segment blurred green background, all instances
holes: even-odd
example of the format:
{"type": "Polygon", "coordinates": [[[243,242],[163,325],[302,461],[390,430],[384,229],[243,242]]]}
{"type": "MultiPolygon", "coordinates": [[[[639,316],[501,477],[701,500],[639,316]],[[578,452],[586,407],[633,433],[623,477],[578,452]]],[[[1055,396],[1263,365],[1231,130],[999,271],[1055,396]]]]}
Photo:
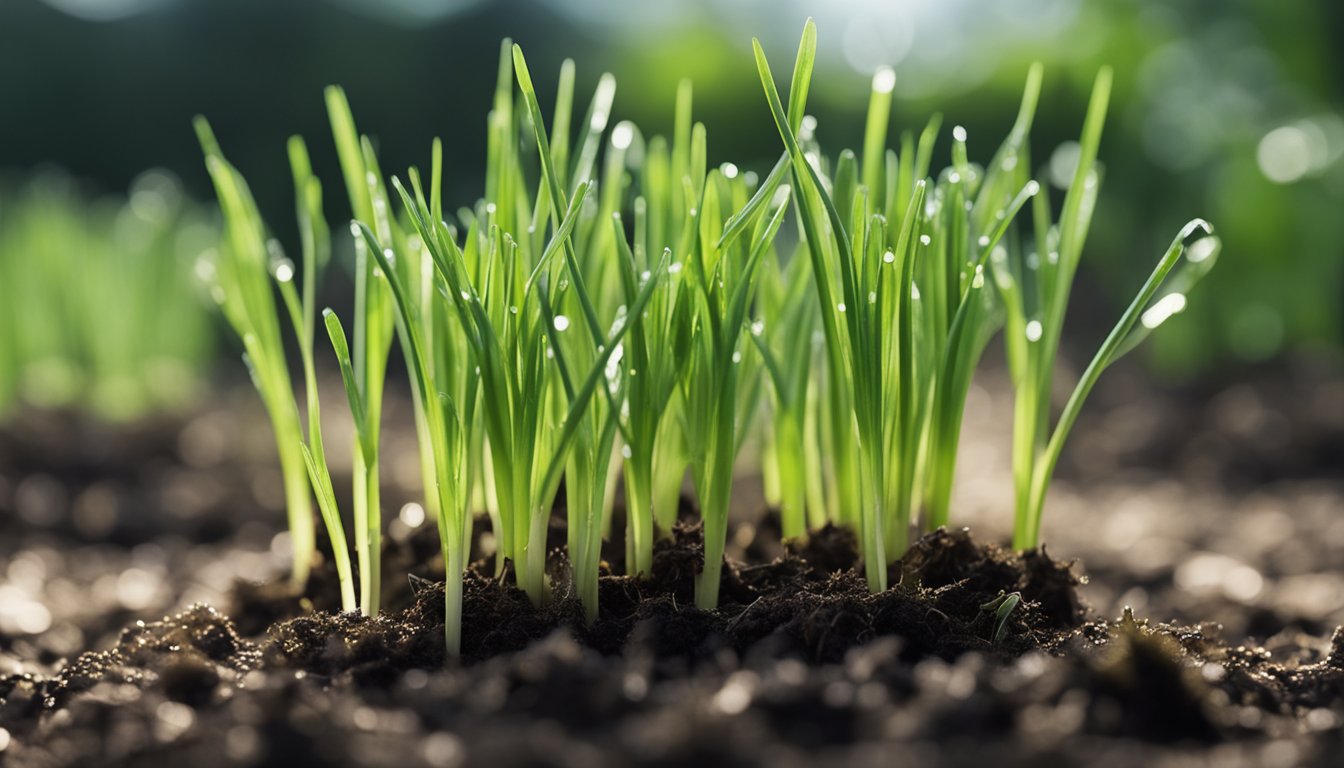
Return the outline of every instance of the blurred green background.
{"type": "MultiPolygon", "coordinates": [[[[1,0],[0,10],[0,183],[19,184],[36,172],[57,166],[96,192],[121,193],[147,168],[168,168],[192,197],[208,199],[207,180],[189,120],[197,113],[209,116],[228,154],[248,177],[269,222],[286,238],[294,214],[284,138],[297,131],[310,139],[319,176],[337,179],[321,88],[335,82],[346,87],[363,130],[376,136],[387,172],[425,162],[433,136],[448,142],[449,201],[473,202],[484,166],[485,122],[501,38],[509,36],[524,45],[542,90],[550,88],[564,56],[577,60],[581,95],[608,69],[618,75],[617,114],[651,130],[669,130],[676,82],[693,77],[697,117],[709,127],[711,159],[764,170],[779,151],[749,51],[753,34],[781,61],[791,57],[805,16],[818,18],[821,52],[812,101],[822,143],[831,151],[859,144],[869,79],[876,66],[891,64],[898,74],[893,132],[921,127],[934,110],[968,129],[974,158],[984,162],[1012,123],[1028,63],[1044,60],[1048,73],[1032,145],[1045,182],[1067,171],[1091,80],[1102,63],[1116,68],[1116,89],[1101,153],[1106,179],[1073,312],[1087,345],[1108,327],[1181,223],[1196,215],[1214,221],[1226,244],[1220,266],[1147,352],[1163,376],[1184,378],[1298,356],[1336,358],[1344,331],[1344,4],[1331,0],[1100,0],[833,0],[821,4],[788,0],[501,0],[1,0]]],[[[343,217],[341,196],[331,195],[331,216],[343,217]]]]}

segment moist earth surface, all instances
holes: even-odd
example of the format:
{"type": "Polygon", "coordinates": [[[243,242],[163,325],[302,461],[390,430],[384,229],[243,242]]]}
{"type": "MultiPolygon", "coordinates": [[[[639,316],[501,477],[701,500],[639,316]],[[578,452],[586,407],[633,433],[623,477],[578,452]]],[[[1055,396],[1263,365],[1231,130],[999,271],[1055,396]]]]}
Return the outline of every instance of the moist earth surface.
{"type": "MultiPolygon", "coordinates": [[[[357,765],[366,766],[710,764],[745,765],[876,764],[896,760],[948,765],[1104,765],[1335,766],[1344,756],[1344,479],[1339,476],[1344,390],[1316,371],[1290,369],[1220,390],[1154,392],[1135,408],[1132,379],[1099,389],[1097,406],[1079,426],[1046,518],[1048,548],[1018,554],[1003,548],[1006,475],[1000,386],[985,382],[968,410],[956,519],[971,526],[926,534],[889,572],[890,590],[872,596],[858,571],[853,535],[831,527],[785,547],[760,499],[738,499],[719,609],[697,611],[691,595],[703,548],[691,514],[658,544],[650,579],[627,578],[616,546],[604,561],[599,618],[585,626],[559,551],[552,557],[551,600],[539,610],[494,565],[485,528],[466,585],[462,659],[444,664],[442,575],[437,537],[413,505],[416,474],[391,470],[383,613],[377,619],[337,613],[337,585],[328,557],[302,592],[283,578],[287,538],[277,534],[277,479],[269,465],[266,424],[243,391],[191,416],[114,429],[62,414],[25,413],[0,433],[0,764],[18,766],[179,765],[357,765]]],[[[392,432],[389,450],[413,457],[414,436],[392,432]]],[[[551,533],[563,542],[561,510],[551,533]]]]}

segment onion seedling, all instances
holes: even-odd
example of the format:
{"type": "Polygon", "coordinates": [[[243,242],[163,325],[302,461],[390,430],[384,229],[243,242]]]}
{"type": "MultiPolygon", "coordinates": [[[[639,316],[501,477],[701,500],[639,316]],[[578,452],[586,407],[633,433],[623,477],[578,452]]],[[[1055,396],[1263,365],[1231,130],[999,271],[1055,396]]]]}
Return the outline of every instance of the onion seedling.
{"type": "MultiPolygon", "coordinates": [[[[457,245],[456,232],[430,210],[416,173],[410,173],[411,190],[396,183],[413,226],[430,257],[456,318],[463,329],[481,382],[480,415],[487,438],[500,519],[497,531],[501,558],[512,560],[518,581],[535,603],[545,599],[545,538],[551,505],[575,439],[584,429],[593,397],[607,382],[607,368],[628,326],[615,322],[611,331],[593,338],[589,333],[599,326],[571,239],[592,187],[586,180],[567,193],[544,128],[524,59],[515,47],[512,62],[534,131],[542,171],[539,191],[529,199],[521,177],[521,119],[502,120],[498,109],[491,117],[491,167],[487,180],[487,199],[477,215],[471,215],[464,246],[457,245]],[[591,339],[582,367],[570,359],[578,339],[591,339]],[[585,316],[577,322],[556,310],[575,300],[585,316]],[[549,219],[552,232],[547,242],[535,237],[549,219]]],[[[414,326],[417,316],[396,275],[388,275],[403,326],[414,326]]],[[[641,313],[661,275],[661,268],[649,276],[628,310],[641,313]]],[[[365,227],[364,236],[386,274],[392,267],[376,234],[365,227]]],[[[430,393],[431,377],[418,367],[414,375],[422,393],[430,393]]],[[[446,484],[443,462],[438,463],[440,487],[446,484]]],[[[611,432],[604,423],[592,445],[602,446],[601,431],[611,432]]],[[[590,154],[586,140],[580,143],[580,157],[590,154]]],[[[460,580],[461,563],[449,567],[460,580]]]]}
{"type": "MultiPolygon", "coordinates": [[[[686,464],[678,433],[672,405],[689,344],[688,314],[692,305],[681,291],[682,262],[675,262],[673,271],[654,293],[645,312],[630,318],[631,328],[624,352],[623,365],[629,373],[626,382],[626,417],[622,423],[622,446],[627,530],[627,569],[630,575],[651,577],[656,515],[655,511],[659,474],[657,469],[662,468],[662,486],[672,488],[673,501],[663,503],[675,520],[675,506],[686,464]]],[[[628,302],[638,294],[639,276],[656,266],[638,234],[635,248],[631,250],[620,214],[613,214],[614,242],[618,245],[621,285],[628,302]]],[[[666,515],[660,522],[665,532],[671,528],[666,515]]],[[[671,249],[660,249],[665,259],[670,259],[671,249]]],[[[643,208],[644,197],[636,199],[637,210],[643,208]]]]}
{"type": "MultiPolygon", "coordinates": [[[[692,460],[692,475],[700,505],[704,532],[704,563],[695,585],[696,605],[704,610],[717,606],[734,464],[752,408],[739,408],[743,354],[742,337],[760,263],[768,255],[788,209],[787,199],[772,212],[763,204],[750,209],[745,179],[727,179],[718,169],[699,175],[699,203],[691,221],[700,232],[688,257],[687,280],[696,297],[689,359],[681,383],[683,408],[682,421],[692,460]],[[739,223],[750,229],[750,236],[723,238],[728,226],[739,223]],[[748,213],[736,221],[726,214],[748,213]]],[[[693,144],[693,168],[704,166],[704,129],[698,125],[693,144]]],[[[774,197],[762,186],[762,201],[774,197]]]]}
{"type": "MultiPolygon", "coordinates": [[[[565,367],[563,348],[555,344],[554,334],[569,330],[565,316],[548,312],[547,283],[566,268],[554,263],[587,195],[588,184],[582,184],[547,245],[523,274],[522,246],[496,229],[488,239],[492,254],[475,254],[493,260],[500,273],[480,287],[494,290],[482,295],[471,279],[466,250],[459,247],[445,222],[432,220],[416,173],[410,175],[415,198],[397,183],[418,234],[423,239],[460,322],[467,331],[482,383],[481,415],[490,434],[497,480],[505,483],[500,492],[504,531],[516,537],[507,543],[501,555],[521,554],[515,561],[520,583],[535,602],[544,598],[545,526],[570,446],[580,428],[593,395],[606,378],[606,366],[625,329],[618,326],[594,354],[593,363],[583,379],[570,379],[564,388],[563,419],[556,424],[548,404],[558,402],[540,388],[559,378],[563,384],[567,375],[551,372],[565,367]],[[495,328],[495,309],[503,309],[503,328],[495,328]]],[[[390,279],[402,323],[414,330],[415,317],[382,248],[373,250],[390,279]]],[[[450,602],[449,622],[460,622],[461,561],[450,563],[450,590],[457,589],[457,606],[450,602]]],[[[641,312],[659,275],[652,275],[630,310],[641,312]]],[[[418,361],[416,384],[424,398],[431,384],[423,363],[418,361]]],[[[421,360],[425,357],[416,351],[418,330],[408,334],[412,358],[421,360]]],[[[438,463],[440,488],[447,485],[444,460],[438,463]]],[[[371,248],[380,244],[366,227],[363,233],[371,248]]],[[[470,231],[467,246],[474,249],[478,234],[470,231]]]]}
{"type": "Polygon", "coordinates": [[[807,256],[797,253],[785,267],[775,258],[765,264],[757,296],[761,319],[751,325],[752,338],[761,355],[772,395],[769,449],[763,457],[763,473],[773,487],[785,539],[798,539],[824,524],[827,514],[824,502],[815,424],[820,382],[814,382],[816,347],[814,337],[817,321],[817,306],[811,295],[813,289],[807,256]]]}
{"type": "MultiPolygon", "coordinates": [[[[818,302],[824,366],[814,366],[803,418],[806,425],[807,409],[811,411],[818,446],[811,474],[814,505],[824,500],[826,517],[836,522],[857,529],[864,538],[864,463],[877,457],[862,458],[863,444],[856,431],[856,391],[850,351],[846,349],[845,311],[855,300],[837,300],[834,294],[841,291],[840,278],[849,279],[850,258],[841,263],[833,242],[823,236],[826,225],[819,229],[814,214],[822,206],[797,162],[822,164],[822,156],[813,139],[814,120],[804,115],[815,57],[816,41],[815,27],[809,20],[799,46],[790,85],[790,103],[786,114],[781,105],[775,119],[787,118],[776,126],[787,129],[792,141],[770,175],[770,180],[792,177],[800,235],[809,261],[818,302]],[[824,465],[824,489],[817,484],[824,465]]],[[[852,179],[857,169],[852,153],[842,153],[836,171],[837,180],[852,179]]],[[[867,529],[869,542],[878,543],[875,538],[881,521],[869,515],[867,529]]],[[[876,565],[868,573],[871,583],[877,588],[878,575],[876,565]]],[[[778,398],[781,382],[776,379],[774,390],[778,398]]],[[[760,55],[757,62],[759,72],[764,58],[760,55]]],[[[795,359],[794,365],[803,364],[803,359],[795,359]]],[[[873,557],[874,564],[883,558],[873,557]]]]}
{"type": "Polygon", "coordinates": [[[1111,88],[1111,70],[1103,69],[1096,79],[1079,142],[1079,158],[1057,222],[1052,224],[1050,209],[1044,195],[1039,196],[1033,208],[1035,237],[1033,250],[1011,258],[1005,250],[996,251],[991,261],[995,279],[1006,310],[1005,346],[1016,393],[1014,418],[1013,465],[1015,484],[1014,546],[1025,550],[1039,543],[1041,517],[1048,487],[1064,443],[1082,405],[1102,372],[1137,344],[1153,329],[1184,307],[1186,292],[1213,267],[1220,244],[1207,223],[1197,218],[1184,226],[1085,370],[1052,430],[1049,421],[1055,362],[1070,291],[1093,214],[1101,180],[1096,158],[1111,88]]]}
{"type": "Polygon", "coordinates": [[[293,559],[292,584],[301,589],[306,584],[313,562],[316,540],[308,472],[303,454],[304,436],[287,365],[272,283],[272,261],[265,226],[244,178],[225,158],[206,120],[198,117],[194,122],[224,218],[223,238],[212,266],[212,292],[226,318],[242,341],[245,361],[266,408],[276,439],[284,485],[293,559]]]}
{"type": "MultiPolygon", "coordinates": [[[[1010,364],[1018,391],[1014,452],[1019,546],[1035,545],[1045,490],[1059,450],[1080,404],[1102,369],[1137,342],[1134,324],[1153,325],[1165,310],[1179,310],[1186,288],[1211,266],[1216,241],[1201,245],[1172,298],[1156,298],[1163,280],[1179,259],[1180,248],[1174,245],[1085,375],[1053,435],[1046,436],[1049,388],[1068,291],[1095,201],[1097,181],[1093,168],[1110,75],[1103,69],[1086,118],[1079,169],[1065,202],[1060,226],[1051,228],[1048,201],[1029,174],[1028,136],[1040,89],[1041,67],[1031,69],[1016,125],[985,170],[969,163],[964,129],[953,130],[952,165],[934,180],[927,177],[939,120],[932,121],[917,141],[906,133],[898,153],[886,150],[885,139],[894,73],[881,69],[874,78],[862,158],[842,152],[829,180],[823,181],[823,165],[801,138],[801,111],[783,109],[764,52],[755,44],[757,63],[772,115],[786,146],[803,235],[812,264],[827,352],[826,376],[818,383],[828,398],[829,412],[822,438],[827,447],[857,445],[860,539],[870,588],[885,587],[885,563],[902,555],[915,503],[922,501],[928,527],[946,525],[962,414],[973,371],[988,340],[1006,319],[1010,364]],[[1035,238],[1046,257],[1023,256],[1015,217],[1034,198],[1035,238]]],[[[831,493],[843,506],[850,493],[845,454],[834,455],[831,493]]],[[[811,69],[816,30],[809,20],[795,66],[795,83],[811,69]]],[[[772,366],[776,397],[800,386],[776,374],[772,366]]],[[[776,425],[796,432],[797,416],[776,425]]],[[[791,531],[799,527],[796,511],[786,521],[791,531]]]]}
{"type": "MultiPolygon", "coordinates": [[[[694,588],[698,608],[717,606],[736,458],[750,435],[762,438],[768,494],[779,503],[785,538],[798,538],[830,521],[857,528],[868,587],[882,591],[920,507],[928,528],[947,524],[961,421],[973,374],[989,339],[1003,326],[1017,398],[1014,455],[1018,547],[1035,546],[1045,494],[1063,443],[1099,373],[1185,304],[1185,293],[1212,265],[1219,246],[1212,236],[1184,243],[1207,225],[1194,221],[1182,231],[1087,369],[1051,433],[1048,397],[1065,305],[1097,195],[1096,149],[1110,80],[1103,70],[1085,120],[1079,166],[1057,222],[1031,171],[1028,138],[1041,87],[1041,68],[1031,68],[1015,126],[986,167],[970,163],[965,130],[953,128],[950,166],[930,172],[941,119],[887,147],[894,72],[883,68],[873,78],[861,155],[846,150],[829,163],[816,145],[815,121],[804,114],[815,59],[816,29],[809,19],[795,61],[787,104],[782,101],[760,43],[754,43],[756,67],[785,153],[763,179],[727,163],[710,170],[705,126],[693,122],[690,83],[679,86],[671,141],[620,123],[607,135],[616,83],[604,74],[574,131],[574,64],[564,62],[549,127],[521,49],[505,40],[489,118],[485,191],[475,206],[444,215],[442,144],[434,141],[428,190],[416,168],[385,185],[372,144],[358,134],[343,93],[329,88],[327,102],[354,219],[356,292],[352,345],[334,311],[323,313],[356,426],[354,512],[360,584],[358,599],[322,441],[313,351],[315,282],[329,251],[318,186],[301,140],[289,145],[303,242],[303,286],[266,232],[241,176],[225,162],[203,122],[198,123],[227,224],[216,284],[226,315],[239,333],[277,434],[287,479],[297,454],[303,504],[312,485],[336,553],[344,606],[376,613],[379,589],[379,420],[389,346],[397,338],[410,375],[425,502],[437,522],[445,566],[445,643],[450,657],[461,651],[464,576],[475,509],[490,514],[500,574],[510,562],[518,584],[536,605],[548,599],[546,534],[563,477],[568,528],[566,550],[586,620],[597,618],[601,543],[610,523],[617,472],[623,475],[627,507],[627,573],[651,576],[655,536],[675,524],[680,489],[689,467],[703,525],[705,561],[694,588]],[[302,353],[309,417],[305,439],[288,378],[270,281],[276,279],[302,353]],[[801,239],[784,261],[774,243],[792,209],[801,239]],[[773,414],[761,420],[757,404],[768,387],[773,414]],[[1030,202],[1032,222],[1018,221],[1030,202]]],[[[996,639],[1020,601],[1015,593],[983,607],[996,612],[996,639]]]]}
{"type": "MultiPolygon", "coordinates": [[[[885,221],[880,214],[867,215],[868,202],[854,206],[853,220],[846,225],[819,173],[803,151],[797,137],[804,106],[799,99],[786,113],[759,41],[753,41],[758,70],[776,126],[786,146],[796,202],[813,269],[829,358],[832,386],[848,393],[859,453],[861,498],[859,532],[867,580],[873,592],[886,589],[885,499],[886,458],[892,447],[904,447],[908,442],[910,405],[914,400],[908,374],[913,273],[913,226],[923,204],[924,182],[920,180],[900,225],[894,249],[888,246],[885,221]],[[833,294],[835,275],[839,275],[839,298],[833,294]]],[[[815,52],[815,25],[808,20],[795,67],[795,83],[809,79],[815,52]]],[[[836,179],[844,175],[846,160],[842,158],[836,179]]],[[[848,439],[842,432],[834,437],[837,443],[848,439]]],[[[845,186],[836,181],[837,197],[845,186]]],[[[903,544],[903,531],[896,540],[903,544]]]]}
{"type": "MultiPolygon", "coordinates": [[[[352,352],[349,359],[352,375],[343,378],[353,411],[363,415],[357,422],[353,467],[353,505],[356,553],[359,567],[361,611],[368,615],[377,615],[381,597],[381,488],[379,476],[379,448],[383,389],[394,324],[386,283],[375,275],[377,267],[362,237],[355,237],[355,297],[352,352]]],[[[354,219],[373,226],[380,240],[390,244],[402,241],[392,219],[388,199],[370,140],[357,132],[348,102],[342,89],[332,86],[325,93],[334,138],[354,219]]]]}
{"type": "MultiPolygon", "coordinates": [[[[314,358],[316,289],[319,273],[330,260],[330,240],[322,204],[321,185],[312,173],[307,149],[301,138],[294,136],[288,143],[295,188],[297,214],[302,244],[302,294],[295,290],[293,264],[279,256],[272,270],[288,312],[298,342],[303,368],[308,425],[308,439],[301,447],[309,478],[331,543],[341,596],[342,610],[348,612],[359,610],[345,529],[336,500],[322,438],[320,405],[314,358]]],[[[328,310],[324,315],[325,325],[345,378],[351,377],[345,334],[336,317],[328,310]]],[[[356,409],[355,420],[358,429],[364,415],[356,409]]]]}
{"type": "MultiPolygon", "coordinates": [[[[546,131],[522,51],[513,47],[514,65],[539,152],[549,151],[549,158],[541,156],[542,185],[533,216],[550,214],[564,226],[560,208],[568,203],[577,207],[578,216],[561,241],[565,270],[553,293],[549,281],[539,282],[537,295],[549,324],[544,326],[551,349],[561,352],[555,359],[563,403],[574,402],[578,394],[570,370],[592,370],[605,352],[606,336],[630,322],[616,286],[615,234],[605,223],[616,215],[623,186],[624,149],[613,145],[603,172],[602,193],[588,196],[594,185],[585,179],[593,175],[615,93],[615,81],[609,74],[600,78],[570,159],[569,125],[573,98],[574,66],[568,59],[563,65],[550,133],[546,131]]],[[[622,343],[613,349],[604,369],[605,381],[599,384],[603,396],[592,395],[587,411],[579,418],[565,468],[567,549],[575,586],[589,623],[597,618],[601,543],[612,500],[613,450],[624,399],[625,376],[622,343]]],[[[637,289],[627,296],[633,307],[639,294],[637,289]]]]}
{"type": "MultiPolygon", "coordinates": [[[[651,576],[654,536],[668,533],[675,523],[681,487],[690,459],[679,417],[683,411],[679,385],[690,350],[694,295],[684,289],[685,262],[679,259],[670,264],[668,277],[655,293],[646,312],[630,318],[632,327],[624,355],[627,383],[626,417],[622,422],[627,535],[627,570],[631,575],[651,576]]],[[[623,157],[628,148],[641,159],[634,170],[633,232],[629,234],[619,212],[612,221],[613,237],[618,246],[621,284],[627,302],[636,294],[640,275],[647,273],[659,256],[689,253],[695,231],[681,223],[693,207],[691,90],[689,82],[682,81],[677,92],[672,143],[657,135],[645,141],[631,122],[618,125],[612,136],[613,154],[623,157]],[[633,233],[633,247],[626,240],[633,233]]]]}
{"type": "MultiPolygon", "coordinates": [[[[391,261],[397,255],[391,248],[385,249],[367,225],[359,224],[361,237],[380,268],[379,276],[387,281],[395,304],[398,335],[410,370],[418,420],[422,418],[427,438],[421,441],[421,450],[430,449],[433,473],[430,481],[436,494],[433,501],[445,565],[445,648],[449,657],[461,653],[462,583],[469,548],[470,514],[469,510],[471,470],[468,460],[469,438],[477,378],[467,370],[444,359],[431,345],[446,329],[446,314],[426,313],[406,285],[401,273],[391,261]]],[[[441,206],[436,192],[432,203],[426,203],[417,178],[413,174],[417,197],[413,205],[405,200],[421,236],[430,231],[431,214],[442,227],[441,206]]],[[[432,181],[438,190],[441,176],[441,153],[436,142],[432,181]]]]}
{"type": "MultiPolygon", "coordinates": [[[[1003,252],[1019,211],[1040,192],[1039,184],[1027,176],[1030,168],[1028,138],[1040,91],[1042,70],[1039,64],[1030,68],[1017,120],[985,170],[968,161],[966,132],[959,127],[953,129],[952,166],[941,174],[930,196],[928,246],[916,272],[923,314],[919,319],[923,343],[916,346],[917,385],[925,402],[922,491],[925,528],[932,530],[947,524],[963,413],[975,368],[990,338],[1003,326],[1003,314],[992,285],[987,284],[985,272],[990,254],[1003,252]]],[[[927,173],[936,120],[923,133],[916,149],[907,134],[900,154],[903,161],[913,157],[913,169],[903,164],[899,174],[921,177],[927,173]]]]}
{"type": "MultiPolygon", "coordinates": [[[[575,562],[580,574],[580,590],[591,618],[596,616],[596,566],[600,543],[600,520],[596,515],[598,478],[605,478],[607,467],[600,451],[608,450],[621,406],[619,381],[624,379],[618,354],[624,349],[618,344],[630,327],[625,317],[618,316],[605,336],[588,285],[591,273],[585,274],[574,246],[574,239],[564,226],[560,213],[567,204],[575,212],[587,187],[581,182],[572,200],[565,190],[563,177],[558,174],[526,62],[519,47],[513,46],[515,73],[531,117],[544,181],[537,199],[547,199],[564,257],[567,279],[558,283],[554,301],[550,297],[549,281],[538,282],[542,309],[553,320],[546,325],[569,410],[563,436],[574,422],[575,435],[583,435],[574,468],[580,471],[575,478],[593,498],[585,502],[580,496],[580,516],[571,519],[579,524],[580,531],[571,533],[571,542],[579,546],[575,562]],[[564,328],[558,321],[567,316],[553,314],[549,305],[563,301],[569,295],[591,339],[575,351],[573,343],[564,344],[556,334],[564,328]],[[604,386],[606,413],[599,404],[588,405],[593,395],[569,382],[567,357],[591,365],[590,381],[601,372],[611,384],[604,386]],[[594,408],[593,421],[584,421],[582,408],[594,408]],[[566,286],[573,285],[572,294],[567,294],[566,286]]],[[[664,258],[652,272],[644,272],[638,290],[629,304],[628,316],[641,316],[663,276],[668,261],[664,258]]],[[[611,213],[609,206],[599,218],[606,220],[611,213]]],[[[533,519],[546,511],[532,508],[533,519]]],[[[538,531],[534,524],[532,539],[535,543],[538,531]]],[[[577,330],[571,341],[583,334],[577,330]]]]}
{"type": "Polygon", "coordinates": [[[74,408],[106,421],[126,422],[156,410],[171,411],[189,405],[198,391],[215,342],[208,301],[191,270],[217,235],[194,204],[184,196],[176,179],[162,171],[146,171],[133,181],[127,197],[94,201],[80,192],[73,180],[48,171],[13,189],[0,189],[0,415],[20,403],[41,408],[74,408]]]}

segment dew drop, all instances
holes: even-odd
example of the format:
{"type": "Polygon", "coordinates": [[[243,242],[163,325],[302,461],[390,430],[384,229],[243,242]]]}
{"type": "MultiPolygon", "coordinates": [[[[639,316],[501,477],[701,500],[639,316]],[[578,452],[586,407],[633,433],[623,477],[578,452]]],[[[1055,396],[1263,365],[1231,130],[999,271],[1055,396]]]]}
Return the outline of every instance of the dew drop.
{"type": "Polygon", "coordinates": [[[978,239],[977,243],[979,247],[984,248],[989,246],[990,242],[990,238],[986,235],[981,235],[978,239]]]}
{"type": "Polygon", "coordinates": [[[883,262],[887,264],[892,264],[895,260],[895,256],[892,251],[888,250],[883,256],[883,262]]]}
{"type": "Polygon", "coordinates": [[[920,241],[921,245],[928,246],[931,244],[931,237],[927,234],[922,234],[920,237],[920,241]]]}
{"type": "Polygon", "coordinates": [[[1039,341],[1042,337],[1043,333],[1043,328],[1041,324],[1038,320],[1030,320],[1025,327],[1025,334],[1028,341],[1033,342],[1039,341]]]}
{"type": "Polygon", "coordinates": [[[875,93],[884,94],[891,93],[894,88],[896,80],[896,75],[894,71],[891,67],[882,67],[875,72],[872,84],[872,88],[875,93]]]}
{"type": "Polygon", "coordinates": [[[294,277],[295,270],[292,262],[287,259],[284,259],[277,262],[274,266],[274,277],[280,282],[290,282],[294,277]]]}
{"type": "Polygon", "coordinates": [[[1159,300],[1141,315],[1141,322],[1147,329],[1153,329],[1158,327],[1172,316],[1181,312],[1185,309],[1187,303],[1186,296],[1181,293],[1171,293],[1159,300]]]}
{"type": "Polygon", "coordinates": [[[628,121],[622,121],[615,126],[613,130],[611,139],[613,147],[623,150],[629,148],[632,143],[634,135],[634,124],[628,121]]]}
{"type": "Polygon", "coordinates": [[[837,310],[842,313],[846,312],[846,304],[842,302],[837,304],[837,310]]]}
{"type": "Polygon", "coordinates": [[[740,351],[735,351],[732,356],[732,363],[736,364],[740,363],[742,358],[740,351]]]}
{"type": "Polygon", "coordinates": [[[557,315],[553,320],[553,326],[557,332],[565,332],[570,326],[570,322],[567,316],[563,315],[557,315]]]}
{"type": "Polygon", "coordinates": [[[627,444],[622,446],[621,451],[622,457],[628,460],[632,458],[633,454],[631,447],[627,444]]]}
{"type": "Polygon", "coordinates": [[[1188,248],[1186,256],[1187,260],[1192,263],[1199,263],[1208,259],[1216,251],[1216,240],[1211,237],[1205,237],[1195,242],[1188,248]]]}

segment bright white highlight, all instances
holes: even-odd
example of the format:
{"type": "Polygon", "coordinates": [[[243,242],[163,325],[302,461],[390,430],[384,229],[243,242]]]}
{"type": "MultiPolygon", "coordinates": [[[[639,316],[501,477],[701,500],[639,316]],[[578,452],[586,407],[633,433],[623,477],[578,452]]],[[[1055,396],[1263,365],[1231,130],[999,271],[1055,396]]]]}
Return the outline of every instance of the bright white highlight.
{"type": "Polygon", "coordinates": [[[634,125],[628,121],[622,121],[615,126],[612,132],[611,141],[614,148],[623,150],[629,148],[633,142],[634,132],[634,125]]]}
{"type": "Polygon", "coordinates": [[[425,522],[426,516],[424,508],[419,504],[414,502],[410,502],[402,506],[399,515],[401,522],[411,528],[417,528],[425,522]]]}
{"type": "Polygon", "coordinates": [[[892,92],[894,88],[896,80],[896,75],[893,69],[889,67],[882,67],[877,70],[874,75],[872,85],[873,91],[880,94],[887,94],[892,92]]]}
{"type": "Polygon", "coordinates": [[[1159,326],[1172,316],[1184,310],[1187,304],[1186,295],[1179,293],[1172,293],[1164,297],[1143,313],[1141,321],[1146,328],[1153,329],[1159,326]]]}

